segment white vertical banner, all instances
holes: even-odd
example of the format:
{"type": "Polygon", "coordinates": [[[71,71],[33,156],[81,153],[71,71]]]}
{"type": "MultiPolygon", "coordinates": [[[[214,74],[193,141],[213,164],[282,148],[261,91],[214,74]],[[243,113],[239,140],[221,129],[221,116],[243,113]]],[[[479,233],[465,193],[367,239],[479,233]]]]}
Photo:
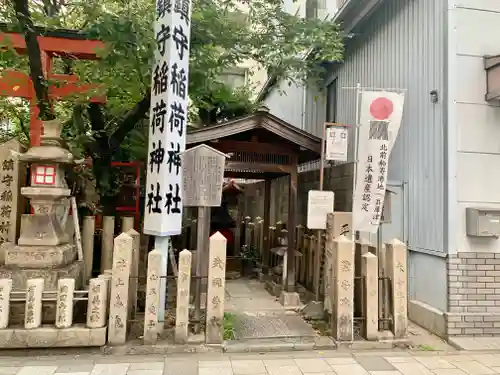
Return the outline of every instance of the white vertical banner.
{"type": "Polygon", "coordinates": [[[401,124],[404,104],[404,94],[400,93],[380,91],[363,91],[361,95],[360,118],[358,136],[358,151],[356,175],[356,185],[354,189],[353,206],[353,231],[357,231],[369,233],[376,233],[379,226],[383,208],[387,182],[389,158],[401,124]]]}
{"type": "Polygon", "coordinates": [[[181,234],[183,203],[181,154],[185,149],[187,126],[188,102],[188,87],[191,17],[192,7],[191,0],[180,0],[172,1],[156,0],[156,14],[155,29],[156,47],[152,72],[151,100],[148,157],[146,188],[144,233],[149,235],[162,236],[169,236],[181,234]]]}

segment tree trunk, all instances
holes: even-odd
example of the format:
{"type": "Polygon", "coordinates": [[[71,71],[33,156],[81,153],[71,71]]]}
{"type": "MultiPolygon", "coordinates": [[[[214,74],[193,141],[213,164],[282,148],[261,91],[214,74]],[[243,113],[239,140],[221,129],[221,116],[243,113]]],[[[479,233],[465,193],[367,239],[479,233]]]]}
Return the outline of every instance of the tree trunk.
{"type": "Polygon", "coordinates": [[[39,118],[43,121],[56,119],[51,107],[48,89],[48,84],[44,74],[40,47],[37,39],[38,35],[31,18],[28,4],[28,0],[13,0],[16,16],[20,26],[24,34],[29,61],[30,71],[30,76],[33,83],[39,110],[40,109],[39,118]]]}

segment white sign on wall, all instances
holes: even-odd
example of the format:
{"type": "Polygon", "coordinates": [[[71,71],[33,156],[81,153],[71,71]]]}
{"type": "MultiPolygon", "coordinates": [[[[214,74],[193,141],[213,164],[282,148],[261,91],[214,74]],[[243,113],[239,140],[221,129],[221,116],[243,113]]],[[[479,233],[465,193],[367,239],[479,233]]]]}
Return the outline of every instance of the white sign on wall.
{"type": "Polygon", "coordinates": [[[157,236],[168,236],[180,234],[182,225],[183,198],[181,154],[185,149],[187,127],[189,62],[191,17],[191,0],[182,0],[172,1],[156,0],[156,14],[155,29],[156,45],[152,75],[150,120],[144,227],[144,233],[157,236]]]}
{"type": "Polygon", "coordinates": [[[307,220],[307,227],[310,229],[326,229],[327,219],[327,215],[334,212],[334,191],[328,191],[310,190],[308,193],[307,220]]]}
{"type": "Polygon", "coordinates": [[[326,128],[325,151],[325,159],[335,161],[347,161],[348,143],[348,132],[347,128],[338,126],[330,126],[326,128]]]}
{"type": "Polygon", "coordinates": [[[364,91],[361,96],[360,123],[358,142],[358,160],[353,201],[353,230],[368,233],[376,233],[382,216],[386,188],[390,154],[399,130],[402,118],[404,99],[404,94],[391,92],[376,92],[364,91]]]}

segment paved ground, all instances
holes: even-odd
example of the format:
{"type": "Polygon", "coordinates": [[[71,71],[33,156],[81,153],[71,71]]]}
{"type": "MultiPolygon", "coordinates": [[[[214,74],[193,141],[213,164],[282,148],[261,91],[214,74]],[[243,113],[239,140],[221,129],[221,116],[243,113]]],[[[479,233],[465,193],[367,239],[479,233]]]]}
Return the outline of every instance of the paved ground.
{"type": "Polygon", "coordinates": [[[119,357],[115,356],[94,356],[26,357],[0,357],[0,375],[165,375],[489,375],[500,374],[500,354],[463,354],[443,355],[425,352],[388,352],[376,353],[366,352],[355,354],[316,351],[257,355],[253,354],[227,355],[213,353],[173,355],[168,357],[151,355],[119,357]]]}
{"type": "Polygon", "coordinates": [[[235,280],[228,280],[226,284],[226,294],[225,311],[234,314],[235,318],[234,327],[234,338],[239,340],[273,338],[285,338],[314,337],[315,333],[310,325],[303,320],[299,314],[293,311],[288,311],[272,296],[265,290],[265,285],[257,280],[241,279],[235,280]]]}

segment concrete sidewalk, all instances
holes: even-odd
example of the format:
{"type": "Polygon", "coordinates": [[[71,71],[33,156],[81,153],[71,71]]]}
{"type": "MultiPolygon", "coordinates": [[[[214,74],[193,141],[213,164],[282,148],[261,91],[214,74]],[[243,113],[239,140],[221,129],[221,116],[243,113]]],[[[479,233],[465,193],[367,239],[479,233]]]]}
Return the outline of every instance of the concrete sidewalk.
{"type": "Polygon", "coordinates": [[[314,351],[259,355],[253,354],[226,355],[213,353],[164,356],[129,356],[123,357],[94,355],[39,357],[0,357],[0,375],[161,375],[373,375],[489,375],[500,374],[500,354],[476,353],[442,354],[423,352],[379,352],[347,353],[314,351]]]}

